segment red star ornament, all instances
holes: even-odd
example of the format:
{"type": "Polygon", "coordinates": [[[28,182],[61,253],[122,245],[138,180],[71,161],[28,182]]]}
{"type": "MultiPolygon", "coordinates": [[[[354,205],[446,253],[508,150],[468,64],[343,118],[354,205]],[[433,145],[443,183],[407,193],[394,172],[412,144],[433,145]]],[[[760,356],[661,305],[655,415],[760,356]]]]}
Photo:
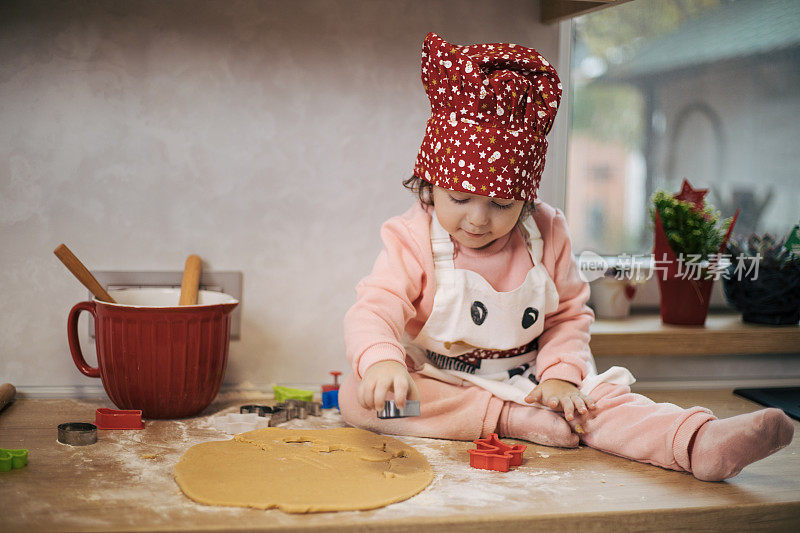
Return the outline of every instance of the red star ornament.
{"type": "Polygon", "coordinates": [[[705,203],[704,198],[708,193],[708,189],[694,189],[685,177],[683,180],[681,191],[674,196],[677,200],[688,202],[694,205],[695,210],[702,211],[705,203]]]}

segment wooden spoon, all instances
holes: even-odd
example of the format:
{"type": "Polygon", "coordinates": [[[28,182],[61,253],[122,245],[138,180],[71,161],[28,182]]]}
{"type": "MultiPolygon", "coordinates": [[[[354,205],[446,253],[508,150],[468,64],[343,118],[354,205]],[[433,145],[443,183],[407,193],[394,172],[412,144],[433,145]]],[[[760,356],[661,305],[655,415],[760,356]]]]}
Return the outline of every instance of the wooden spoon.
{"type": "Polygon", "coordinates": [[[8,382],[4,384],[0,385],[0,411],[2,411],[4,407],[14,401],[15,394],[16,390],[14,386],[8,382]]]}
{"type": "Polygon", "coordinates": [[[192,254],[187,258],[182,278],[181,291],[179,303],[180,306],[189,305],[196,305],[198,293],[202,262],[199,256],[192,254]]]}
{"type": "Polygon", "coordinates": [[[71,251],[66,245],[62,243],[54,251],[54,253],[70,271],[98,300],[113,303],[117,302],[112,298],[83,264],[71,251]]]}

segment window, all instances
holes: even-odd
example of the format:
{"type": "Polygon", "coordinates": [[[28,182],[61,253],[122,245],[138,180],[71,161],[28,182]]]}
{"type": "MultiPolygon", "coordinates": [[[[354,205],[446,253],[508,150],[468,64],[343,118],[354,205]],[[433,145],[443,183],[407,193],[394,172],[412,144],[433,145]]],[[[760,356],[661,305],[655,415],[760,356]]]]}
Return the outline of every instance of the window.
{"type": "Polygon", "coordinates": [[[576,253],[588,249],[604,255],[651,253],[653,233],[647,210],[651,194],[659,188],[677,193],[684,176],[697,188],[709,188],[707,199],[726,217],[732,216],[738,206],[741,210],[734,233],[743,236],[755,231],[786,235],[800,219],[800,3],[796,0],[637,0],[578,17],[572,23],[570,82],[571,118],[567,164],[567,215],[576,253]]]}

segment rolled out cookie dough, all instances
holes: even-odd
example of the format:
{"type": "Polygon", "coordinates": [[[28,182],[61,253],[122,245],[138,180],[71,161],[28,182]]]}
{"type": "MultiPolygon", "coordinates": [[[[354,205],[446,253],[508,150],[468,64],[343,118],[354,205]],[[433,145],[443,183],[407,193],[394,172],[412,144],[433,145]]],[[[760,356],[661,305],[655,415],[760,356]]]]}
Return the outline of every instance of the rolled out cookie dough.
{"type": "Polygon", "coordinates": [[[418,451],[395,439],[359,429],[345,428],[322,430],[299,430],[276,428],[265,428],[236,435],[232,440],[201,443],[186,451],[175,466],[174,475],[179,486],[188,497],[200,503],[211,505],[250,507],[263,509],[278,508],[285,512],[296,513],[373,509],[407,499],[423,490],[432,480],[433,474],[429,463],[418,451]]]}

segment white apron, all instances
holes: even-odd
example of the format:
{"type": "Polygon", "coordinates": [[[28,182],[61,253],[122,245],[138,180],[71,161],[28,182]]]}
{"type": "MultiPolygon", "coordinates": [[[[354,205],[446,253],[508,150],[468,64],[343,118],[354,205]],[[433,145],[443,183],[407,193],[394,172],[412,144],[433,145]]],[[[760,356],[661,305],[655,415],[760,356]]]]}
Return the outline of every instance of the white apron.
{"type": "MultiPolygon", "coordinates": [[[[494,350],[510,350],[534,343],[544,330],[545,315],[558,309],[559,299],[556,287],[542,263],[543,243],[540,232],[532,216],[526,217],[522,224],[533,265],[522,284],[512,291],[498,292],[481,276],[474,271],[454,268],[454,245],[449,235],[433,213],[431,223],[431,240],[435,270],[436,288],[431,314],[419,333],[406,348],[418,372],[432,378],[462,386],[477,385],[503,400],[528,405],[523,399],[536,387],[534,364],[538,352],[535,348],[519,355],[493,359],[479,359],[475,366],[454,358],[477,349],[494,350]]],[[[593,361],[580,389],[586,395],[602,381],[628,385],[636,381],[627,369],[615,366],[598,376],[593,361]]]]}

